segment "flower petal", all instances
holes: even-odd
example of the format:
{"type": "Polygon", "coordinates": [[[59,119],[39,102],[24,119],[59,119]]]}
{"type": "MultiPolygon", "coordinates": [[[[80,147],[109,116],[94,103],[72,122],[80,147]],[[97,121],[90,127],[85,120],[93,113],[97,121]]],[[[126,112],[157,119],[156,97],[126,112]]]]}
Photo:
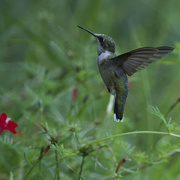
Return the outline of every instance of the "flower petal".
{"type": "Polygon", "coordinates": [[[11,119],[7,117],[6,113],[2,113],[0,117],[0,134],[5,130],[9,130],[11,132],[15,134],[17,133],[15,130],[16,127],[18,127],[18,124],[10,120],[11,119]]]}
{"type": "Polygon", "coordinates": [[[2,122],[6,122],[4,121],[8,118],[7,117],[6,113],[2,113],[0,117],[0,121],[2,122]]]}

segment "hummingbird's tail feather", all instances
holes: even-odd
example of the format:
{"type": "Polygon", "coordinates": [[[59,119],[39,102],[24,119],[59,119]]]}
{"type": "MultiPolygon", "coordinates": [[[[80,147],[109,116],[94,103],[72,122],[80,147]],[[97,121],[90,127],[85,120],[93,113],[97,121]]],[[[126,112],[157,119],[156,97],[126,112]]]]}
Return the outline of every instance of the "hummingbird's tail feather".
{"type": "Polygon", "coordinates": [[[119,107],[117,99],[117,97],[115,97],[114,111],[114,120],[117,122],[121,121],[122,123],[123,121],[123,111],[124,107],[123,109],[120,107],[119,107]]]}

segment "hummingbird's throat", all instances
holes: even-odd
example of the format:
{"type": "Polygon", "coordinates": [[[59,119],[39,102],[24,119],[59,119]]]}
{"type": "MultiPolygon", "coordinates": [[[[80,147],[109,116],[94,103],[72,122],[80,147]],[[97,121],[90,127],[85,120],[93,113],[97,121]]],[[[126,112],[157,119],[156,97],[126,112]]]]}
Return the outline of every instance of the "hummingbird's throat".
{"type": "Polygon", "coordinates": [[[104,51],[106,52],[102,52],[98,57],[99,64],[101,64],[108,59],[109,59],[109,58],[111,55],[112,54],[108,51],[104,51]]]}

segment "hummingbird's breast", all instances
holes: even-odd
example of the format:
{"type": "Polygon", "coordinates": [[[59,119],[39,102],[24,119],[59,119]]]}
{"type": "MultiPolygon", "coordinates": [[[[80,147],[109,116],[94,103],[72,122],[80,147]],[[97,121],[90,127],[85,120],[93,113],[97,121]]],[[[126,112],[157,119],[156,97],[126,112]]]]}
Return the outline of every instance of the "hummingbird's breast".
{"type": "Polygon", "coordinates": [[[113,80],[114,76],[114,70],[112,66],[111,60],[110,59],[116,55],[114,54],[113,54],[107,51],[105,51],[105,52],[98,56],[98,63],[99,71],[104,82],[106,86],[113,95],[114,93],[113,94],[114,90],[114,84],[113,80]]]}
{"type": "Polygon", "coordinates": [[[99,71],[104,82],[106,86],[110,92],[110,93],[114,95],[121,94],[125,97],[126,96],[127,98],[128,88],[128,80],[126,75],[119,67],[118,70],[118,76],[115,72],[116,67],[114,67],[112,62],[112,58],[116,56],[115,53],[112,53],[108,51],[107,51],[98,56],[98,63],[99,71]]]}

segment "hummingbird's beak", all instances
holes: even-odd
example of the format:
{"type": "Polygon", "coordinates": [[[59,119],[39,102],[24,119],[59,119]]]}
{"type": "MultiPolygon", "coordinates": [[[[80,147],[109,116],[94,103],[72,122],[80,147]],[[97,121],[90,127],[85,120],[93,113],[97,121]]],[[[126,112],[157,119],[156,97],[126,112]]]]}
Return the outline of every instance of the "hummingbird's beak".
{"type": "Polygon", "coordinates": [[[96,37],[98,36],[94,33],[78,25],[78,27],[88,32],[94,36],[95,37],[96,37]]]}

